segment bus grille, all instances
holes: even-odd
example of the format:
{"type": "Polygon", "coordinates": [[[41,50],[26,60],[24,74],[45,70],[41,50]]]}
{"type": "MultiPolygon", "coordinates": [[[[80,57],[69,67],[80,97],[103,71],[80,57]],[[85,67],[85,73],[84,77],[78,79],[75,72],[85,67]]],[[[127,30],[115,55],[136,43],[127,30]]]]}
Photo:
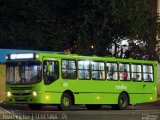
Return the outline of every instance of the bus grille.
{"type": "Polygon", "coordinates": [[[31,90],[33,88],[31,87],[11,87],[12,90],[31,90]]]}
{"type": "Polygon", "coordinates": [[[31,95],[31,93],[13,93],[13,95],[19,96],[26,95],[31,95]]]}
{"type": "Polygon", "coordinates": [[[19,102],[23,102],[28,101],[28,98],[15,98],[15,101],[19,102]]]}

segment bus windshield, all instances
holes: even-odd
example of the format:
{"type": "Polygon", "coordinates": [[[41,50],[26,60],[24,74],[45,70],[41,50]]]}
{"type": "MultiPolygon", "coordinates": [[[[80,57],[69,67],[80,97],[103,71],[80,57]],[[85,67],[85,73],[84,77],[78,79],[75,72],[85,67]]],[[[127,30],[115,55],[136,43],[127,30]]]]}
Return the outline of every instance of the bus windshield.
{"type": "Polygon", "coordinates": [[[26,61],[21,62],[23,61],[19,62],[10,62],[6,63],[7,67],[7,81],[6,79],[7,84],[31,84],[36,83],[41,81],[42,77],[42,66],[40,62],[26,61]]]}

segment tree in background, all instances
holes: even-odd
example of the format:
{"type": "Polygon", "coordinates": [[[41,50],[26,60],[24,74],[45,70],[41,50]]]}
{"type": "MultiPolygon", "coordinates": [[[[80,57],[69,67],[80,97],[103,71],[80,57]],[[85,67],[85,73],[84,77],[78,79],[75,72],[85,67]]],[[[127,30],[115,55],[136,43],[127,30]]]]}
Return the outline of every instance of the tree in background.
{"type": "Polygon", "coordinates": [[[3,48],[28,49],[59,51],[69,50],[72,54],[73,53],[84,55],[112,56],[131,58],[143,59],[145,55],[149,59],[156,59],[155,49],[156,47],[156,37],[159,33],[160,29],[157,15],[152,12],[151,4],[152,0],[120,0],[122,1],[116,0],[51,0],[23,0],[19,1],[15,0],[1,0],[0,15],[1,15],[0,20],[0,47],[3,48]],[[119,49],[119,45],[118,43],[125,39],[129,40],[129,49],[122,54],[122,49],[119,49]],[[140,47],[135,42],[135,40],[142,41],[144,45],[140,47]],[[113,55],[111,49],[113,44],[115,47],[115,51],[113,55]]]}

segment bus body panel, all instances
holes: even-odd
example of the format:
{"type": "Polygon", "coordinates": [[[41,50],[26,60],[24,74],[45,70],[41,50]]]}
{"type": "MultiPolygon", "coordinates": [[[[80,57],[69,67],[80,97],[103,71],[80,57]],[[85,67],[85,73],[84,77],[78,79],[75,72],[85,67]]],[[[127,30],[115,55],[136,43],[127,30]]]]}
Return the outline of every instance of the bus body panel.
{"type": "MultiPolygon", "coordinates": [[[[156,63],[152,61],[145,61],[128,59],[128,62],[125,58],[125,60],[121,59],[104,57],[103,58],[95,57],[91,57],[72,55],[61,55],[45,53],[36,53],[40,56],[37,60],[42,62],[42,66],[44,63],[44,61],[50,60],[53,61],[57,61],[59,64],[59,78],[53,82],[49,84],[46,85],[44,82],[44,78],[41,79],[43,80],[39,83],[27,85],[22,85],[24,84],[18,85],[6,84],[6,89],[7,93],[8,91],[12,93],[12,97],[7,97],[6,102],[9,103],[13,103],[20,104],[18,103],[31,104],[60,104],[61,99],[62,95],[65,91],[70,91],[73,93],[74,99],[74,103],[77,104],[117,104],[120,93],[124,92],[128,94],[130,104],[134,104],[147,102],[151,102],[156,101],[157,97],[157,76],[156,72],[157,68],[156,63]],[[124,63],[145,64],[149,64],[153,65],[154,71],[154,81],[152,82],[146,82],[142,81],[140,82],[136,82],[131,80],[127,81],[117,80],[116,81],[112,80],[81,80],[77,78],[75,79],[63,79],[62,76],[62,59],[72,59],[76,61],[76,62],[80,60],[96,61],[113,62],[120,63],[124,63]],[[37,95],[33,96],[33,92],[35,91],[37,95]],[[26,90],[28,86],[29,90],[26,90]]],[[[42,70],[42,76],[43,74],[44,70],[43,72],[42,70]]]]}

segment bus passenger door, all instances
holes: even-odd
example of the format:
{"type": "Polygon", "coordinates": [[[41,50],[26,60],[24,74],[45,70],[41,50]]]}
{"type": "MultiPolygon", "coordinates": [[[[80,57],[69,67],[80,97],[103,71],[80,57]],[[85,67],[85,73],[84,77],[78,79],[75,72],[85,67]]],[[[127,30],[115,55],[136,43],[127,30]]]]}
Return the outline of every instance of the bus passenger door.
{"type": "Polygon", "coordinates": [[[43,73],[44,89],[45,93],[44,94],[47,99],[44,100],[47,100],[46,103],[50,103],[52,102],[50,101],[56,99],[54,98],[56,97],[52,98],[53,96],[53,92],[55,95],[55,92],[57,92],[59,87],[57,86],[59,86],[58,82],[59,76],[60,75],[59,72],[60,59],[55,58],[51,58],[45,57],[43,59],[43,73]]]}
{"type": "Polygon", "coordinates": [[[52,83],[57,80],[58,80],[59,76],[59,60],[51,58],[44,58],[43,61],[43,76],[44,84],[47,85],[51,84],[52,83]]]}

